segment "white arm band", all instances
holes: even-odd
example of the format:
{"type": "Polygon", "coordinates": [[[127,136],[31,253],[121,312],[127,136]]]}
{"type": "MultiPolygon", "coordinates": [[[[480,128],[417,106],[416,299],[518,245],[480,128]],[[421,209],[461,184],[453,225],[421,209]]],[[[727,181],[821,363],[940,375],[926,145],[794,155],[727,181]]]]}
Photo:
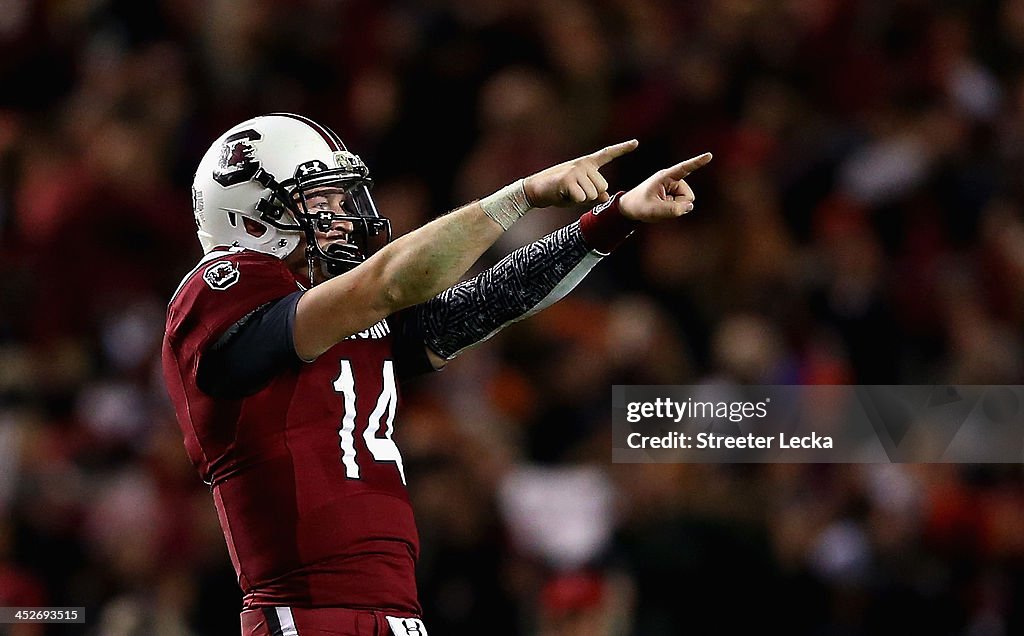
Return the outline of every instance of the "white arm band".
{"type": "Polygon", "coordinates": [[[480,204],[486,214],[497,223],[506,231],[532,207],[527,198],[525,191],[524,178],[519,180],[480,200],[480,204]]]}

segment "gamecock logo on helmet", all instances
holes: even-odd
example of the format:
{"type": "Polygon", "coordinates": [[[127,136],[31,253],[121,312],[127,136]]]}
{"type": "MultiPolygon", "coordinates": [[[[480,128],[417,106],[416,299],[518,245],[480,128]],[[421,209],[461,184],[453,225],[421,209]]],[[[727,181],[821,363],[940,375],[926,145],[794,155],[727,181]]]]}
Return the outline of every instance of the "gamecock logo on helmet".
{"type": "Polygon", "coordinates": [[[255,158],[255,150],[251,143],[259,140],[263,137],[258,131],[248,129],[228,136],[222,145],[218,166],[215,170],[213,177],[216,182],[223,186],[227,187],[248,181],[253,177],[260,166],[260,162],[255,158]]]}

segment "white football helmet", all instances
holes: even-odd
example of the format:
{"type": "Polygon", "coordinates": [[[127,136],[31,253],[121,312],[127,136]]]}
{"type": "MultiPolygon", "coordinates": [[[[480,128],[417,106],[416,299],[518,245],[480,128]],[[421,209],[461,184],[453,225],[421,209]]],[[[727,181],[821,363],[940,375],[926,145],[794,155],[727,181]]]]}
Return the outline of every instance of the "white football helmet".
{"type": "Polygon", "coordinates": [[[285,113],[274,113],[245,121],[231,128],[213,143],[200,162],[192,186],[193,210],[202,247],[207,253],[219,246],[239,246],[283,258],[293,252],[304,235],[311,276],[317,260],[328,275],[337,275],[357,265],[390,240],[390,222],[378,214],[369,192],[371,181],[366,167],[358,156],[348,151],[338,136],[328,128],[302,116],[285,113]],[[325,232],[338,220],[350,221],[356,227],[346,244],[332,244],[324,252],[313,235],[317,229],[325,232]],[[307,193],[320,190],[344,191],[344,213],[307,208],[307,193]],[[255,221],[247,229],[244,219],[255,221]]]}

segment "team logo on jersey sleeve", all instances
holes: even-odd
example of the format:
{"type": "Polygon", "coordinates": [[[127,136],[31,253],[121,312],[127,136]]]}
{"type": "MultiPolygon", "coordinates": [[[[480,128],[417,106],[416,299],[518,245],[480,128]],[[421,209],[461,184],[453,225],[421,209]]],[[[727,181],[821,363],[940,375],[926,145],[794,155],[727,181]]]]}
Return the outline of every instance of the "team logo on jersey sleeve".
{"type": "Polygon", "coordinates": [[[223,290],[228,288],[237,282],[240,277],[240,273],[236,264],[228,261],[219,261],[207,267],[203,274],[204,281],[214,290],[223,290]]]}

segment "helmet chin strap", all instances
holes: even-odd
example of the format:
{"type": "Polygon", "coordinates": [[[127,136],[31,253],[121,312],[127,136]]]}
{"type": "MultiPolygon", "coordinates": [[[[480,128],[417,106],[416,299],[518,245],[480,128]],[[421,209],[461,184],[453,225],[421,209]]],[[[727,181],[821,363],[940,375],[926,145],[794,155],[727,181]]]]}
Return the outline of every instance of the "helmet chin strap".
{"type": "Polygon", "coordinates": [[[314,276],[315,269],[319,264],[319,259],[316,255],[315,251],[307,239],[307,244],[305,248],[309,286],[310,290],[315,284],[315,274],[314,276]]]}

